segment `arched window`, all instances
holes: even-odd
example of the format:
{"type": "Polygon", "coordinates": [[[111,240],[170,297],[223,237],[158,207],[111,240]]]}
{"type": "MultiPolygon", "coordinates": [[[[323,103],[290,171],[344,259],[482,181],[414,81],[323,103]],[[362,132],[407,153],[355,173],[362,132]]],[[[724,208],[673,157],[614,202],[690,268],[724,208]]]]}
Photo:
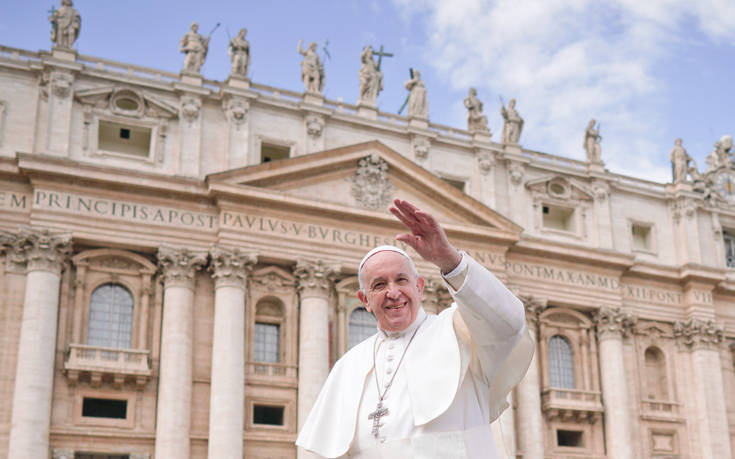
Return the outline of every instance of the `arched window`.
{"type": "Polygon", "coordinates": [[[119,284],[107,283],[98,287],[93,291],[91,296],[87,338],[87,344],[95,346],[109,347],[121,349],[127,349],[131,347],[133,324],[133,297],[127,288],[119,284]]]}
{"type": "Polygon", "coordinates": [[[572,348],[568,340],[564,336],[556,335],[550,338],[548,348],[549,370],[550,381],[551,387],[558,388],[573,389],[577,386],[575,384],[573,354],[572,348]]]}
{"type": "Polygon", "coordinates": [[[376,332],[377,322],[374,316],[363,307],[358,307],[351,312],[349,320],[349,348],[351,348],[365,339],[371,336],[376,332]]]}
{"type": "Polygon", "coordinates": [[[644,354],[646,371],[647,387],[648,391],[647,398],[653,400],[668,400],[668,393],[664,354],[657,347],[648,347],[644,354]]]}
{"type": "Polygon", "coordinates": [[[260,362],[277,363],[281,361],[281,324],[283,320],[283,305],[281,301],[273,297],[260,299],[256,306],[256,314],[254,327],[253,350],[253,361],[260,362]]]}

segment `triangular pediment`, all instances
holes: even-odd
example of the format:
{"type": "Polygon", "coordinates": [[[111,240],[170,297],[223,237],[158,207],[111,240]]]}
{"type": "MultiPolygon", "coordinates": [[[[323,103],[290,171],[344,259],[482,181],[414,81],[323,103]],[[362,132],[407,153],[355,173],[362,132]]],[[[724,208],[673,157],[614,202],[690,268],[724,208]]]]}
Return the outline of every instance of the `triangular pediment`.
{"type": "Polygon", "coordinates": [[[113,114],[137,118],[145,116],[156,118],[174,118],[178,116],[178,108],[164,100],[152,94],[126,86],[104,86],[80,90],[75,92],[75,97],[80,103],[108,111],[113,114]]]}
{"type": "Polygon", "coordinates": [[[547,175],[527,182],[525,183],[526,188],[534,194],[546,196],[560,200],[581,201],[589,201],[593,199],[591,191],[584,185],[575,180],[559,175],[547,175]]]}
{"type": "Polygon", "coordinates": [[[303,200],[312,203],[323,203],[331,212],[339,208],[349,209],[351,213],[358,210],[368,215],[382,214],[389,215],[388,207],[394,198],[404,199],[414,203],[419,207],[430,211],[442,222],[454,225],[481,227],[504,234],[504,239],[516,239],[523,229],[510,220],[452,186],[425,169],[378,141],[372,141],[311,154],[237,169],[208,176],[207,182],[210,187],[226,189],[228,193],[237,193],[237,189],[257,189],[262,192],[275,193],[293,200],[303,200]]]}

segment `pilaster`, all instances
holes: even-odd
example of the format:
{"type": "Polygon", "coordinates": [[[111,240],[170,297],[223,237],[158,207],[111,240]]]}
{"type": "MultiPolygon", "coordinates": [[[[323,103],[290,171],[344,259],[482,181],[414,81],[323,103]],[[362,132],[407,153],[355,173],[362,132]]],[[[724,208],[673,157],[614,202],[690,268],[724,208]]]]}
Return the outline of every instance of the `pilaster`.
{"type": "Polygon", "coordinates": [[[605,416],[605,433],[608,457],[619,459],[632,459],[634,455],[632,434],[630,428],[631,415],[629,405],[628,384],[624,363],[623,338],[630,334],[636,321],[635,317],[620,310],[605,307],[601,307],[594,317],[599,344],[600,360],[600,377],[605,416]]]}
{"type": "Polygon", "coordinates": [[[187,177],[199,177],[200,172],[202,125],[202,101],[199,95],[184,93],[180,100],[179,132],[180,142],[179,169],[179,173],[187,177]]]}
{"type": "Polygon", "coordinates": [[[234,94],[226,93],[223,99],[222,106],[228,126],[227,163],[228,169],[233,169],[246,166],[247,164],[249,140],[249,112],[250,104],[247,98],[234,94]]]}

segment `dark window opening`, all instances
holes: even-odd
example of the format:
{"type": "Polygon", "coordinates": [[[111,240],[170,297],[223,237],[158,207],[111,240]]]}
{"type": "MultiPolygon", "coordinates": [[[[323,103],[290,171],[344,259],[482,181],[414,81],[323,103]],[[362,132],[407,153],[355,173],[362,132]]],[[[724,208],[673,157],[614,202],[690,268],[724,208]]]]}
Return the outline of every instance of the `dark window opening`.
{"type": "Polygon", "coordinates": [[[557,430],[557,445],[561,447],[583,447],[583,431],[557,430]]]}
{"type": "Polygon", "coordinates": [[[273,144],[261,143],[261,161],[262,163],[280,160],[289,158],[290,152],[290,147],[288,146],[275,145],[273,144]]]}
{"type": "Polygon", "coordinates": [[[89,398],[85,397],[83,400],[82,413],[82,417],[108,418],[115,419],[126,419],[127,415],[127,400],[104,399],[98,398],[89,398]]]}
{"type": "Polygon", "coordinates": [[[547,214],[549,213],[549,209],[548,206],[543,206],[543,214],[547,214]]]}
{"type": "Polygon", "coordinates": [[[120,138],[125,139],[129,139],[130,137],[130,131],[129,129],[121,128],[120,131],[120,138]]]}
{"type": "Polygon", "coordinates": [[[280,406],[274,406],[254,405],[253,410],[253,423],[256,424],[283,426],[284,407],[280,406]]]}
{"type": "Polygon", "coordinates": [[[444,181],[453,187],[463,192],[464,192],[465,188],[465,182],[461,180],[452,179],[446,178],[442,178],[443,182],[444,181]]]}
{"type": "Polygon", "coordinates": [[[74,459],[130,459],[130,456],[126,454],[120,455],[105,454],[87,453],[75,453],[74,459]]]}

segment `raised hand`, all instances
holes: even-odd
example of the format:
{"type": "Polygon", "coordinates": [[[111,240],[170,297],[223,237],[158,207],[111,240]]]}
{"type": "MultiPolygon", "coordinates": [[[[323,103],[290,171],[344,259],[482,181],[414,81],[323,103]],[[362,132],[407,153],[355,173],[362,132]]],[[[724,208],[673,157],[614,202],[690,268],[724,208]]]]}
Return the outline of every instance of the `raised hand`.
{"type": "Polygon", "coordinates": [[[432,215],[422,211],[410,203],[399,199],[394,199],[394,207],[390,207],[390,211],[409,229],[411,233],[399,234],[396,239],[405,243],[414,249],[422,258],[433,263],[439,267],[442,273],[447,273],[453,270],[461,260],[461,255],[450,243],[443,229],[432,215]]]}

